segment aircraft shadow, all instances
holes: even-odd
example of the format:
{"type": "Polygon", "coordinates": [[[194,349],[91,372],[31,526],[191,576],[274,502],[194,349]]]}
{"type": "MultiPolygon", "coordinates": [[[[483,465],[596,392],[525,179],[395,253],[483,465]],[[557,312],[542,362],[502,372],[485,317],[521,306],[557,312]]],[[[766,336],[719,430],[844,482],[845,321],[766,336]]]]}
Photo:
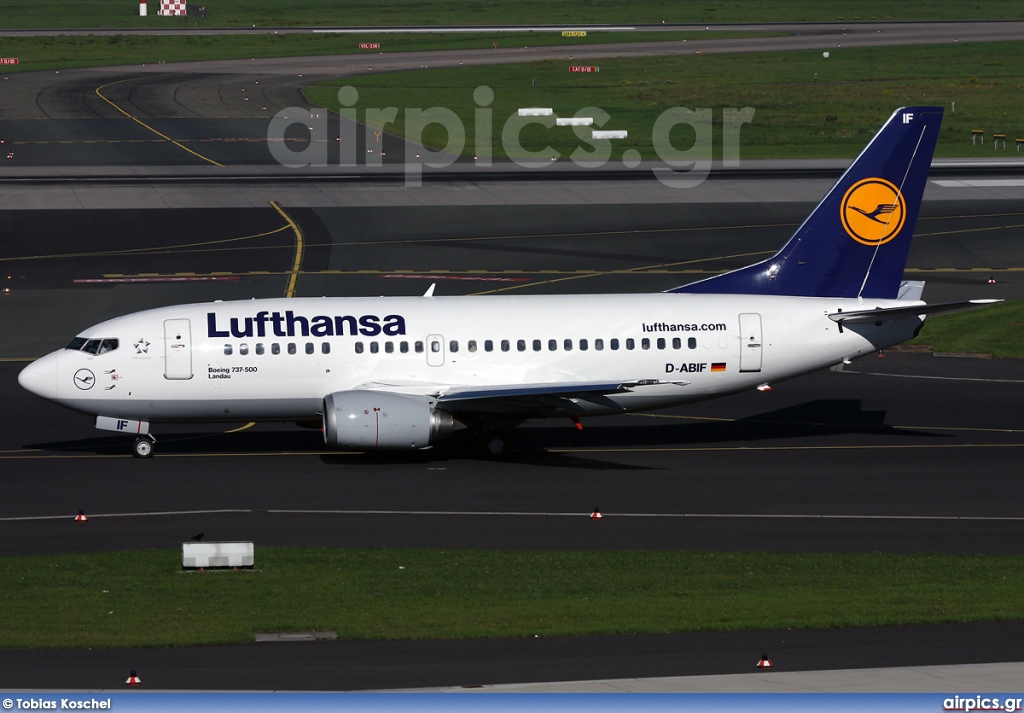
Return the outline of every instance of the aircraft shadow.
{"type": "MultiPolygon", "coordinates": [[[[499,458],[484,455],[482,448],[462,437],[427,450],[411,452],[351,453],[326,453],[319,432],[308,429],[278,430],[250,430],[234,433],[185,431],[157,436],[157,455],[205,454],[318,453],[322,462],[329,465],[374,464],[391,465],[428,463],[452,460],[498,460],[526,465],[600,470],[624,468],[646,470],[647,466],[630,466],[603,460],[597,452],[578,455],[551,452],[560,449],[599,449],[729,445],[779,441],[779,445],[791,444],[794,439],[809,441],[850,434],[870,436],[874,439],[901,438],[924,439],[945,438],[949,436],[918,429],[899,428],[885,424],[886,411],[864,409],[860,399],[823,399],[731,420],[697,421],[634,417],[629,424],[609,424],[603,419],[585,420],[582,432],[567,423],[565,429],[529,423],[508,433],[511,450],[499,458]]],[[[118,435],[103,435],[92,438],[29,444],[24,448],[61,453],[85,453],[99,455],[127,455],[130,451],[131,439],[118,435]]]]}

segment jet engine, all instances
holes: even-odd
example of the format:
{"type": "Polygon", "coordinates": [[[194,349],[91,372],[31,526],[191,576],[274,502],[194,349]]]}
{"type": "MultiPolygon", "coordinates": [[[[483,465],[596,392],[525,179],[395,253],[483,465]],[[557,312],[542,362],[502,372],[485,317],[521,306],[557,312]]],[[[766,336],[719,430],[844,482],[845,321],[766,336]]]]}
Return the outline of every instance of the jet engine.
{"type": "Polygon", "coordinates": [[[386,392],[362,390],[331,393],[324,398],[323,430],[326,446],[364,451],[381,450],[406,450],[423,449],[450,435],[459,427],[451,414],[433,408],[424,398],[386,392]]]}

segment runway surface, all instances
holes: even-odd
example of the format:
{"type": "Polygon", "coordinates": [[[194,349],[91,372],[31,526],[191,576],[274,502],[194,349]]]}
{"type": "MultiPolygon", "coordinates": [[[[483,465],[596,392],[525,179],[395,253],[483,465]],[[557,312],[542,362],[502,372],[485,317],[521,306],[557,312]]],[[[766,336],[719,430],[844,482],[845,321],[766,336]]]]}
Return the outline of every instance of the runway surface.
{"type": "MultiPolygon", "coordinates": [[[[985,553],[1018,554],[1024,549],[1024,494],[1017,465],[1024,442],[1024,363],[897,351],[747,394],[682,409],[594,420],[579,433],[569,422],[531,422],[517,431],[517,449],[507,460],[483,460],[451,446],[416,455],[372,456],[324,451],[318,432],[285,425],[158,426],[158,456],[145,462],[128,458],[128,440],[93,430],[90,420],[33,398],[16,386],[16,372],[30,359],[59,347],[86,326],[128,311],[178,302],[282,296],[302,240],[298,295],[420,294],[434,281],[439,293],[656,291],[756,261],[781,246],[828,186],[827,177],[715,178],[690,191],[671,191],[652,178],[603,181],[439,181],[414,189],[391,181],[201,182],[211,161],[261,170],[267,163],[263,111],[236,99],[258,79],[268,112],[301,100],[298,89],[313,74],[343,74],[350,59],[243,63],[12,75],[0,99],[0,130],[22,142],[0,179],[116,167],[122,178],[90,183],[6,183],[0,199],[0,263],[11,294],[0,298],[0,382],[6,406],[0,414],[0,555],[175,547],[200,531],[210,540],[245,539],[264,546],[431,547],[985,553]],[[172,183],[148,180],[161,169],[182,171],[172,183]],[[607,516],[597,524],[586,517],[597,505],[607,516]],[[84,526],[72,521],[80,508],[91,516],[84,526]]],[[[503,641],[279,643],[177,650],[0,652],[1,686],[98,689],[121,685],[131,667],[141,670],[150,688],[335,690],[460,685],[576,679],[744,672],[764,650],[782,651],[782,670],[994,662],[1019,659],[1020,623],[849,630],[503,641]]],[[[959,187],[930,183],[907,276],[926,280],[929,301],[1024,296],[1024,187],[1014,182],[987,186],[961,176],[959,187]]],[[[420,60],[387,55],[377,69],[420,60]]],[[[478,55],[452,54],[437,61],[486,61],[478,55]]]]}

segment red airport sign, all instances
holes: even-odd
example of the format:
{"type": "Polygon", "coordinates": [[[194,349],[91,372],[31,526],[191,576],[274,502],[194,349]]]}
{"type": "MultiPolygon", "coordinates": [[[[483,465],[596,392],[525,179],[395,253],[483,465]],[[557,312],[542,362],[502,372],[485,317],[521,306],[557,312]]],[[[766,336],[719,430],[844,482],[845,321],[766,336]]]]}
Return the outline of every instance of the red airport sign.
{"type": "Polygon", "coordinates": [[[380,49],[380,43],[360,43],[359,46],[360,49],[380,49]]]}
{"type": "Polygon", "coordinates": [[[19,58],[0,58],[0,65],[15,65],[19,64],[19,58]]]}
{"type": "Polygon", "coordinates": [[[600,68],[597,66],[570,66],[568,70],[572,73],[595,73],[600,71],[600,68]]]}

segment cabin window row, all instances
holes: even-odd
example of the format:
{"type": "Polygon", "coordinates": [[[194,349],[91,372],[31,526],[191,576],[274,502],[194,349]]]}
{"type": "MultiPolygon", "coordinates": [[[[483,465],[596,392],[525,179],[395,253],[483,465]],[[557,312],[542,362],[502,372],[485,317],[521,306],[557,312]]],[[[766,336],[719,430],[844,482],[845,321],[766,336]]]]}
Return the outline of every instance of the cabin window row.
{"type": "MultiPolygon", "coordinates": [[[[683,341],[680,337],[651,339],[646,337],[639,340],[631,338],[623,339],[613,338],[608,340],[598,339],[531,340],[520,339],[515,341],[514,346],[512,340],[484,340],[481,347],[485,353],[499,350],[503,352],[550,351],[603,351],[606,347],[614,352],[624,347],[626,351],[636,349],[639,341],[639,348],[646,351],[655,348],[659,350],[671,349],[678,350],[683,348],[683,341]]],[[[409,353],[410,343],[406,341],[397,342],[385,341],[382,348],[385,353],[409,353]]],[[[354,350],[358,355],[367,351],[374,354],[381,352],[381,343],[375,341],[365,344],[361,341],[355,341],[354,350]]],[[[477,340],[470,340],[465,343],[465,350],[473,354],[481,348],[477,340]]],[[[462,346],[459,340],[449,340],[448,345],[448,353],[459,353],[462,346]]],[[[438,340],[430,340],[429,348],[432,353],[439,353],[442,349],[442,342],[438,340]]],[[[414,353],[424,353],[424,341],[414,341],[412,345],[414,353]]],[[[691,337],[686,340],[686,349],[697,349],[697,338],[691,337]]]]}
{"type": "MultiPolygon", "coordinates": [[[[284,347],[284,351],[288,354],[294,355],[299,353],[299,345],[295,343],[287,343],[284,347]]],[[[257,355],[264,355],[268,351],[267,346],[262,343],[256,343],[253,347],[253,352],[257,355]]],[[[304,354],[311,355],[316,353],[316,345],[312,342],[306,342],[303,347],[304,354]]],[[[271,343],[269,346],[269,353],[273,355],[277,355],[282,353],[282,345],[279,343],[271,343]]],[[[250,351],[249,343],[242,343],[237,346],[239,355],[248,355],[250,351]]],[[[330,353],[330,343],[325,341],[320,343],[320,352],[325,355],[330,353]]],[[[231,344],[224,344],[224,354],[229,356],[233,354],[235,347],[231,344]]]]}

